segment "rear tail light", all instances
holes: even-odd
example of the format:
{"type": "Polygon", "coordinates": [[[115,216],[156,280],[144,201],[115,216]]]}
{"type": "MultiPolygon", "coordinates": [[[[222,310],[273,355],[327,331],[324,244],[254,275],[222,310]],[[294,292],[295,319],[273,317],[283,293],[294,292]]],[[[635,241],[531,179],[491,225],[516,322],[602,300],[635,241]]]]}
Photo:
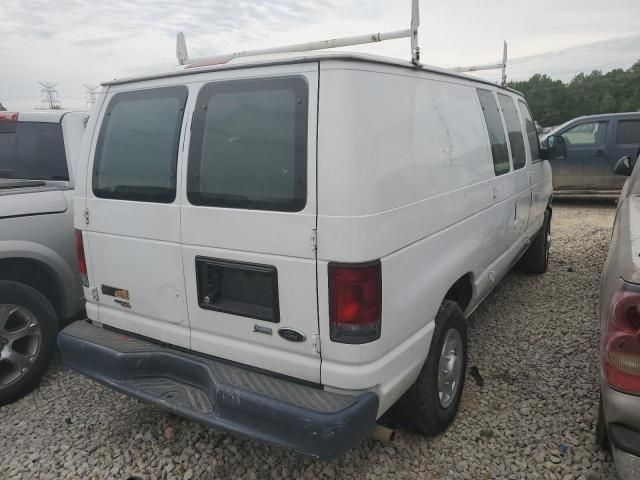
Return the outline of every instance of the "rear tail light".
{"type": "Polygon", "coordinates": [[[379,338],[381,333],[381,303],[382,293],[381,266],[380,261],[363,264],[329,264],[329,301],[330,335],[332,341],[343,343],[358,344],[370,342],[379,338]]]}
{"type": "Polygon", "coordinates": [[[0,122],[17,122],[18,120],[18,113],[16,112],[0,112],[0,122]]]}
{"type": "Polygon", "coordinates": [[[627,284],[623,284],[623,288],[613,296],[608,322],[604,327],[602,348],[604,377],[610,386],[621,391],[635,394],[640,393],[640,288],[636,289],[627,284]]]}
{"type": "Polygon", "coordinates": [[[83,286],[87,287],[89,286],[86,262],[84,248],[82,231],[78,230],[75,230],[76,249],[78,266],[83,286]]]}

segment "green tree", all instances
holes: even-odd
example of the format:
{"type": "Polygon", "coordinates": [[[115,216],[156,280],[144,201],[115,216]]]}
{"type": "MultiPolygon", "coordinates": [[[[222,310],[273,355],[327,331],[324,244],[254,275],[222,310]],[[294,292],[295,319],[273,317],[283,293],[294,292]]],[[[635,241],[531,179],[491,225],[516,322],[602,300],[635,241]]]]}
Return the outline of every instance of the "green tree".
{"type": "Polygon", "coordinates": [[[0,111],[5,111],[7,110],[5,106],[4,108],[4,106],[0,101],[0,111]]]}
{"type": "Polygon", "coordinates": [[[510,87],[520,91],[525,95],[535,118],[544,126],[558,125],[578,116],[602,113],[610,113],[640,110],[640,60],[627,70],[618,69],[605,73],[595,70],[588,74],[580,73],[567,83],[557,80],[553,80],[545,74],[535,74],[529,80],[509,83],[510,87]]]}

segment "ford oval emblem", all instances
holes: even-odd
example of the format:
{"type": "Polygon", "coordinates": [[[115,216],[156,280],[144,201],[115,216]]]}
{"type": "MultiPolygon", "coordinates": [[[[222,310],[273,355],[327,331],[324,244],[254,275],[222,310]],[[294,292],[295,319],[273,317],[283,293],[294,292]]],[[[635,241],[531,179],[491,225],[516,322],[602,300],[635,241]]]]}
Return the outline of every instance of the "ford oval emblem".
{"type": "Polygon", "coordinates": [[[306,336],[303,333],[291,328],[280,328],[277,333],[284,339],[293,342],[303,342],[306,340],[306,336]]]}

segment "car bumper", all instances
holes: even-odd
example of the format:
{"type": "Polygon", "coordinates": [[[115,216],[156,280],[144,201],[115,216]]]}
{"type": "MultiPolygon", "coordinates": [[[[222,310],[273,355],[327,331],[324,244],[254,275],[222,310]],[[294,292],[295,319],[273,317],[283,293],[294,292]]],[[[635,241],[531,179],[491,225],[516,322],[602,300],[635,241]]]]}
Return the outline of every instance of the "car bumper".
{"type": "Polygon", "coordinates": [[[378,397],[370,391],[356,396],[343,395],[325,391],[320,387],[269,375],[249,368],[165,346],[96,326],[86,321],[78,321],[65,328],[58,337],[62,360],[69,367],[118,391],[163,407],[172,412],[232,434],[291,449],[304,454],[327,460],[337,457],[357,442],[365,438],[375,425],[378,397]]]}
{"type": "Polygon", "coordinates": [[[640,397],[619,392],[604,384],[601,389],[604,414],[608,436],[610,440],[613,456],[619,477],[624,480],[635,480],[640,478],[640,397]]]}

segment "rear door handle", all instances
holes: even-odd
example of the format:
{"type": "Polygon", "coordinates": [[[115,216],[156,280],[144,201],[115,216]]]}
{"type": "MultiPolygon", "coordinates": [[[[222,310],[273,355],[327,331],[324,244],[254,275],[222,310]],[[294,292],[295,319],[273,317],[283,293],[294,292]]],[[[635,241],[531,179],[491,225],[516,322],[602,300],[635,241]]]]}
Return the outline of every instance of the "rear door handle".
{"type": "Polygon", "coordinates": [[[595,152],[595,156],[604,156],[605,154],[606,153],[602,150],[598,150],[595,152]]]}

